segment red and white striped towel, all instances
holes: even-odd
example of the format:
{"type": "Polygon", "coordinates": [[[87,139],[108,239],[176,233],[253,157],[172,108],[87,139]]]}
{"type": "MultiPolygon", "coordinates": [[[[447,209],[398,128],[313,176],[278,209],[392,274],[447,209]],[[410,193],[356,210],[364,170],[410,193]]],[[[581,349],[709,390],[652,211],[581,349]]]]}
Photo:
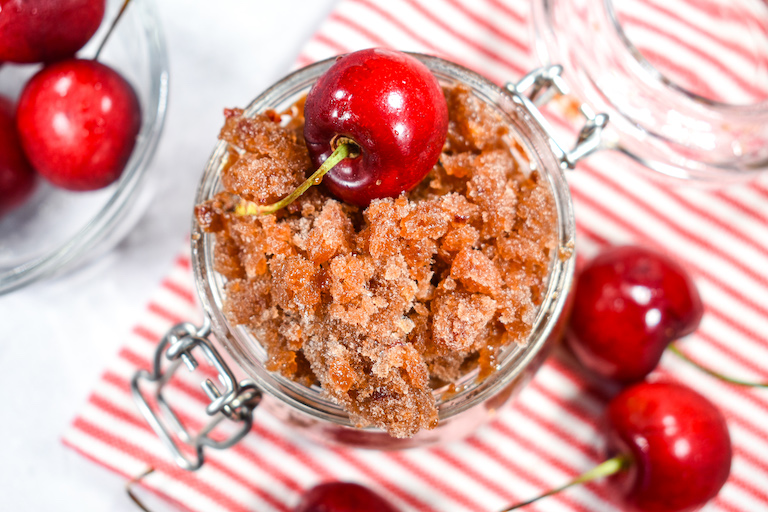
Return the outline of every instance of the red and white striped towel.
{"type": "MultiPolygon", "coordinates": [[[[104,466],[131,478],[151,465],[157,470],[143,481],[148,488],[187,509],[197,511],[288,511],[303,490],[323,480],[357,481],[379,490],[405,511],[487,512],[530,497],[567,481],[600,461],[598,421],[609,392],[588,380],[560,353],[551,358],[515,402],[505,407],[494,421],[464,441],[431,448],[392,453],[325,447],[291,435],[271,416],[257,413],[253,432],[234,448],[223,452],[208,449],[206,466],[194,474],[177,469],[132,402],[127,385],[137,367],[148,367],[158,338],[178,320],[200,321],[187,256],[181,256],[128,337],[126,343],[64,438],[64,443],[104,466]]],[[[681,345],[694,359],[741,378],[766,380],[768,369],[768,174],[750,182],[716,189],[670,188],[623,169],[628,165],[607,154],[592,157],[569,176],[576,209],[579,252],[587,256],[609,243],[638,243],[660,248],[682,261],[693,274],[707,306],[701,329],[681,345]]],[[[342,0],[297,60],[302,65],[338,53],[371,46],[386,46],[441,55],[474,69],[499,83],[517,79],[536,65],[529,44],[530,4],[524,0],[342,0]]],[[[712,399],[725,412],[735,447],[731,477],[717,498],[707,506],[706,511],[768,511],[768,390],[738,388],[707,377],[672,356],[663,357],[660,373],[688,384],[712,399]]],[[[737,34],[724,30],[715,36],[697,31],[697,20],[721,16],[704,0],[678,0],[672,10],[669,0],[647,0],[639,13],[655,21],[637,27],[657,33],[667,65],[698,58],[714,75],[752,95],[754,86],[730,75],[734,58],[747,52],[737,34]],[[706,52],[685,41],[706,37],[706,52]]],[[[594,483],[561,494],[531,508],[551,511],[617,511],[604,484],[594,483]]],[[[170,398],[191,424],[203,421],[203,395],[196,383],[182,381],[169,392],[170,398]]]]}

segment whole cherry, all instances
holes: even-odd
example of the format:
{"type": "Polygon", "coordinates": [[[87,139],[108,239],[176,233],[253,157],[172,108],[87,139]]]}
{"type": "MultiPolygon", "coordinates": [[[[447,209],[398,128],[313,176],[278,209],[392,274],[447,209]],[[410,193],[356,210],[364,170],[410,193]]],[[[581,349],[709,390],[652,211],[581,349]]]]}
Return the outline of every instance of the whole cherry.
{"type": "Polygon", "coordinates": [[[650,249],[634,246],[618,246],[602,251],[584,267],[578,276],[567,342],[578,360],[588,369],[600,375],[623,382],[640,381],[656,367],[664,350],[669,343],[694,331],[698,326],[703,314],[703,305],[694,283],[683,267],[663,254],[650,249]]]}
{"type": "Polygon", "coordinates": [[[99,27],[105,13],[105,0],[1,0],[0,5],[0,61],[4,61],[20,63],[49,62],[73,56],[93,35],[99,27]]]}
{"type": "Polygon", "coordinates": [[[613,398],[608,405],[605,417],[605,431],[608,453],[611,458],[568,484],[529,501],[507,508],[503,512],[515,510],[574,485],[586,482],[599,477],[610,476],[610,481],[622,501],[622,509],[643,512],[688,512],[696,510],[718,494],[730,474],[732,451],[730,436],[723,416],[715,405],[699,393],[681,384],[659,382],[653,383],[643,382],[629,387],[613,398]]]}
{"type": "Polygon", "coordinates": [[[131,85],[112,68],[93,60],[70,59],[46,66],[29,80],[19,99],[17,124],[22,145],[34,168],[53,184],[71,190],[92,190],[104,187],[118,179],[132,152],[141,123],[141,113],[138,99],[131,85]]]}
{"type": "Polygon", "coordinates": [[[36,181],[36,176],[21,147],[16,129],[15,107],[10,99],[0,96],[0,216],[5,213],[23,204],[33,192],[36,181]]]}
{"type": "Polygon", "coordinates": [[[318,485],[305,492],[298,505],[294,508],[294,512],[398,512],[395,508],[380,496],[362,485],[346,482],[331,482],[318,485]]]}
{"type": "Polygon", "coordinates": [[[332,194],[345,202],[365,206],[373,199],[396,196],[418,184],[437,162],[446,138],[448,123],[447,105],[440,86],[435,77],[424,64],[414,57],[397,51],[375,48],[354,52],[340,57],[314,84],[306,99],[304,135],[313,163],[319,167],[341,143],[349,143],[354,154],[338,163],[323,179],[332,194]]]}
{"type": "Polygon", "coordinates": [[[658,382],[650,383],[645,382],[628,388],[611,400],[607,410],[607,441],[609,454],[629,454],[631,461],[627,470],[612,477],[627,503],[637,510],[676,512],[696,510],[716,495],[729,476],[732,454],[730,437],[723,415],[707,398],[687,387],[679,384],[658,382]]]}

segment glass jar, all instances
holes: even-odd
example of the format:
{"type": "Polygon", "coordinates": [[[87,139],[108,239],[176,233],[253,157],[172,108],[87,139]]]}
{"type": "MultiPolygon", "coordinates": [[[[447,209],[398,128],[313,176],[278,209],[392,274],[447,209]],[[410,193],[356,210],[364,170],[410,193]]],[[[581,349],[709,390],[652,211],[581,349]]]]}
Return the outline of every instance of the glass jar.
{"type": "MultiPolygon", "coordinates": [[[[584,147],[595,144],[592,136],[583,137],[587,142],[571,152],[562,151],[540,123],[544,122],[533,103],[521,91],[529,88],[539,93],[547,81],[546,72],[534,73],[517,84],[501,88],[476,73],[442,59],[415,54],[443,84],[465,84],[481,100],[492,106],[507,123],[530,161],[551,190],[557,215],[557,249],[550,262],[548,286],[526,346],[511,345],[501,350],[496,371],[484,378],[478,378],[478,370],[465,374],[448,392],[448,386],[434,391],[439,410],[439,425],[432,430],[423,430],[410,439],[397,439],[376,428],[356,428],[344,410],[324,395],[319,386],[307,387],[265,369],[266,351],[246,327],[232,325],[224,314],[225,278],[214,270],[214,236],[203,233],[194,219],[192,231],[192,258],[195,281],[207,323],[200,331],[187,325],[165,339],[159,348],[154,373],[144,372],[145,380],[163,381],[160,354],[167,349],[169,359],[187,358],[195,344],[202,344],[207,356],[214,347],[206,338],[211,332],[250,381],[244,385],[249,397],[237,402],[238,407],[258,394],[259,410],[266,410],[303,434],[324,442],[379,449],[399,449],[455,439],[468,435],[525,386],[545,359],[548,351],[563,332],[575,267],[575,232],[572,202],[563,171],[589,150],[584,147]]],[[[297,71],[275,84],[252,102],[245,111],[246,116],[269,110],[284,111],[308,93],[312,85],[336,60],[328,59],[297,71]]],[[[196,197],[196,205],[205,202],[222,189],[220,175],[227,153],[227,143],[218,143],[208,163],[196,197]]],[[[163,419],[154,414],[139,391],[138,378],[134,380],[134,393],[154,429],[169,442],[172,437],[161,426],[163,419]]],[[[214,402],[208,411],[220,410],[223,397],[236,397],[240,391],[230,372],[220,381],[228,383],[226,392],[210,391],[209,395],[214,402]]],[[[182,453],[177,452],[177,460],[192,469],[203,460],[184,462],[182,453]]],[[[177,428],[178,438],[195,438],[177,428]]]]}
{"type": "Polygon", "coordinates": [[[535,51],[542,64],[555,63],[562,65],[564,78],[578,100],[609,116],[610,122],[603,136],[604,146],[619,151],[648,168],[668,176],[699,182],[717,182],[750,177],[768,168],[768,6],[763,0],[708,0],[704,2],[659,2],[644,0],[539,0],[532,2],[535,51]]]}

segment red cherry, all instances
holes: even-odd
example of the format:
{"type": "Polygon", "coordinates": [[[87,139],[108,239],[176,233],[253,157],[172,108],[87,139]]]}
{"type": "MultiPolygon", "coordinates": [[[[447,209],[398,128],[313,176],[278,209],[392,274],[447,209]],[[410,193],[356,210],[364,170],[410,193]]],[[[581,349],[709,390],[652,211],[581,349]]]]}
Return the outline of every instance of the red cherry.
{"type": "Polygon", "coordinates": [[[632,246],[625,246],[606,249],[585,266],[578,277],[570,326],[570,334],[567,338],[570,347],[577,358],[586,368],[603,376],[625,382],[639,381],[655,368],[665,348],[671,342],[694,331],[699,325],[703,312],[703,305],[694,283],[683,268],[669,258],[653,250],[632,246]]]}
{"type": "Polygon", "coordinates": [[[16,129],[15,110],[13,103],[7,98],[0,96],[0,216],[21,205],[32,194],[36,181],[36,176],[21,147],[16,129]]]}
{"type": "Polygon", "coordinates": [[[632,461],[627,470],[616,474],[612,478],[622,493],[627,504],[639,511],[680,512],[695,510],[717,495],[729,476],[732,456],[730,436],[724,419],[719,410],[705,397],[683,385],[670,383],[650,383],[644,382],[626,389],[611,401],[606,412],[608,449],[614,454],[631,454],[632,461]]]}
{"type": "Polygon", "coordinates": [[[0,60],[20,63],[49,62],[73,56],[89,40],[99,27],[105,12],[105,0],[0,0],[0,60]]]}
{"type": "Polygon", "coordinates": [[[22,145],[34,168],[55,185],[72,190],[92,190],[104,187],[118,179],[131,154],[142,121],[138,99],[131,85],[114,70],[96,61],[72,59],[53,64],[42,69],[26,85],[19,100],[17,124],[22,145]]]}
{"type": "Polygon", "coordinates": [[[711,402],[698,393],[680,384],[643,382],[628,388],[612,399],[607,408],[605,418],[605,432],[609,459],[564,485],[530,500],[508,507],[502,512],[511,512],[569,488],[608,475],[622,502],[622,510],[642,512],[690,512],[699,508],[716,496],[729,476],[732,456],[730,436],[723,416],[711,402]]]}
{"type": "Polygon", "coordinates": [[[341,56],[313,86],[306,99],[304,134],[313,163],[318,167],[328,158],[339,143],[349,139],[360,149],[360,157],[343,159],[325,176],[324,181],[332,194],[345,202],[365,206],[374,198],[393,197],[417,185],[437,162],[446,138],[448,123],[447,105],[439,84],[427,67],[415,58],[397,51],[382,49],[368,49],[341,56]]]}
{"type": "Polygon", "coordinates": [[[359,484],[344,482],[332,482],[318,485],[307,491],[302,497],[294,512],[398,512],[395,508],[374,492],[359,484]]]}

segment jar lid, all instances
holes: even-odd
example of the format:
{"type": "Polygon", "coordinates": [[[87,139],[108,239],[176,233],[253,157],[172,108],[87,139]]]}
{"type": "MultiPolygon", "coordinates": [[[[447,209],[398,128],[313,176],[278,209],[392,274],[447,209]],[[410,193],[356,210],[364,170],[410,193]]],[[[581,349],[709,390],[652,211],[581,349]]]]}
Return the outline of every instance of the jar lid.
{"type": "Polygon", "coordinates": [[[717,181],[750,176],[768,168],[768,5],[762,0],[597,0],[538,0],[533,7],[536,53],[543,64],[560,64],[564,67],[563,76],[574,96],[595,111],[608,113],[610,120],[604,134],[606,145],[663,174],[691,180],[717,181]]]}

